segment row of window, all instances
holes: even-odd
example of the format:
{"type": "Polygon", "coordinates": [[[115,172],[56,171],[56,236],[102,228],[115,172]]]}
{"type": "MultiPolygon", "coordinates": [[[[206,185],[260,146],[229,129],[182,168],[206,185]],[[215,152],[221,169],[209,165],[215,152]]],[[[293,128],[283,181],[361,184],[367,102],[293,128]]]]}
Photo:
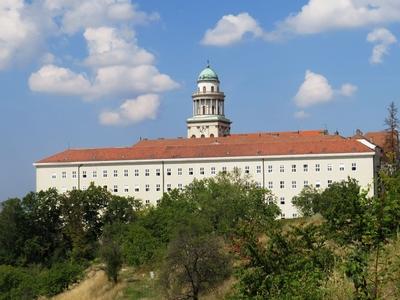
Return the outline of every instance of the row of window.
{"type": "MultiPolygon", "coordinates": [[[[113,187],[110,191],[117,193],[120,191],[118,187],[118,185],[113,185],[113,187]]],[[[267,186],[268,189],[273,189],[274,187],[273,181],[268,181],[267,186]]],[[[298,186],[297,181],[291,181],[291,188],[296,189],[298,186]]],[[[280,181],[279,184],[279,188],[284,190],[285,186],[285,181],[280,181]]],[[[150,185],[146,183],[144,189],[147,193],[151,191],[150,185]]],[[[158,192],[162,191],[161,190],[161,186],[160,184],[156,184],[154,190],[158,192]]],[[[123,192],[128,193],[129,193],[129,186],[125,185],[122,190],[123,192]]],[[[304,180],[303,183],[303,187],[307,187],[310,185],[308,180],[304,180]]],[[[172,190],[172,185],[167,183],[166,188],[167,192],[172,190]]],[[[132,191],[136,192],[140,192],[140,188],[137,184],[132,191]]],[[[320,181],[316,181],[315,185],[316,189],[321,187],[321,183],[320,181]]],[[[183,184],[179,184],[178,183],[177,188],[181,190],[183,189],[183,184]]],[[[327,183],[327,187],[331,186],[332,182],[332,180],[328,180],[327,183]]],[[[86,190],[88,186],[84,185],[83,184],[82,189],[82,190],[86,190]]],[[[261,183],[260,182],[256,182],[257,187],[261,187],[261,183]]],[[[78,187],[74,186],[73,186],[74,191],[78,187]]],[[[108,189],[107,185],[104,186],[104,188],[108,189]]],[[[66,192],[65,188],[63,188],[63,192],[66,192]]]]}
{"type": "MultiPolygon", "coordinates": [[[[315,172],[321,172],[321,164],[315,164],[314,168],[315,172]]],[[[91,173],[91,178],[98,178],[98,172],[94,169],[91,173]]],[[[84,170],[82,172],[82,178],[89,178],[89,172],[84,170]]],[[[303,172],[309,172],[309,164],[303,164],[303,172]]],[[[297,172],[297,164],[292,164],[291,169],[292,173],[297,172]]],[[[199,175],[205,175],[205,168],[200,166],[199,171],[199,175]]],[[[352,162],[351,166],[351,170],[356,172],[357,168],[357,164],[352,162]]],[[[171,177],[172,173],[172,169],[167,167],[166,171],[166,175],[171,177]]],[[[129,177],[129,171],[130,170],[127,169],[123,170],[123,177],[129,177]]],[[[210,167],[210,174],[215,175],[217,171],[215,167],[210,167]]],[[[119,175],[118,170],[113,170],[111,177],[118,177],[119,175]]],[[[273,172],[273,166],[268,164],[267,170],[268,174],[273,172]]],[[[285,166],[280,164],[279,170],[280,174],[285,172],[285,166]]],[[[109,175],[108,170],[103,170],[101,175],[104,177],[108,177],[109,175]]],[[[250,166],[245,166],[244,171],[245,174],[250,174],[250,166]]],[[[327,171],[333,171],[333,164],[327,164],[327,171]]],[[[345,171],[345,164],[339,164],[339,171],[345,171]]],[[[188,175],[194,175],[194,168],[188,168],[188,175]]],[[[183,175],[183,169],[178,167],[177,171],[177,175],[183,175]]],[[[259,164],[256,168],[256,173],[262,173],[262,169],[259,164]]],[[[67,177],[67,172],[63,171],[61,174],[61,178],[66,179],[67,177]]],[[[155,173],[156,176],[161,176],[161,170],[156,168],[155,173]]],[[[134,169],[134,176],[137,177],[139,176],[139,169],[134,169]]],[[[150,169],[145,169],[144,174],[146,176],[150,176],[150,169]]],[[[77,171],[72,171],[72,178],[77,178],[77,171]]],[[[53,180],[57,178],[57,174],[53,172],[52,176],[53,180]]],[[[222,167],[221,172],[227,172],[227,167],[222,167]]]]}

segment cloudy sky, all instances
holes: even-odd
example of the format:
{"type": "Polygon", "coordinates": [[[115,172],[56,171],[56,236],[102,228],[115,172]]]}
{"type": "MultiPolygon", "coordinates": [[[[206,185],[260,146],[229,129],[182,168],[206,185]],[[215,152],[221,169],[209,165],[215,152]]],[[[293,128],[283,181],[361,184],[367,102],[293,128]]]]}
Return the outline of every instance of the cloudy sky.
{"type": "Polygon", "coordinates": [[[382,129],[388,102],[400,103],[400,1],[396,0],[255,0],[251,1],[213,0],[192,1],[178,0],[0,0],[0,166],[0,199],[23,195],[35,187],[33,162],[69,147],[74,148],[132,145],[141,137],[152,138],[186,136],[185,119],[191,115],[191,93],[195,90],[196,78],[208,59],[220,78],[223,90],[226,94],[226,114],[233,122],[233,132],[271,131],[326,128],[350,136],[357,127],[365,131],[382,129]]]}

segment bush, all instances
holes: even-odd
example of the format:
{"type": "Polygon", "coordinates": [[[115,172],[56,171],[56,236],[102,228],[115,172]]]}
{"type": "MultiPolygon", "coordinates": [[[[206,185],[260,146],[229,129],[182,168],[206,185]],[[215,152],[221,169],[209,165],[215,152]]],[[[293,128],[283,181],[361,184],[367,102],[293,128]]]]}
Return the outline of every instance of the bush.
{"type": "Polygon", "coordinates": [[[0,265],[0,300],[17,299],[33,299],[37,297],[38,293],[37,285],[35,285],[35,276],[23,268],[4,265],[0,265]]]}
{"type": "Polygon", "coordinates": [[[123,255],[125,260],[129,265],[138,266],[151,261],[156,255],[160,251],[161,245],[154,236],[153,237],[150,231],[140,225],[134,224],[129,229],[123,243],[123,255]]]}
{"type": "Polygon", "coordinates": [[[77,281],[80,277],[84,269],[84,266],[79,264],[66,262],[67,263],[58,263],[54,265],[49,269],[46,269],[41,272],[38,279],[38,284],[40,287],[40,294],[47,296],[52,296],[57,294],[65,290],[71,284],[77,281]]]}

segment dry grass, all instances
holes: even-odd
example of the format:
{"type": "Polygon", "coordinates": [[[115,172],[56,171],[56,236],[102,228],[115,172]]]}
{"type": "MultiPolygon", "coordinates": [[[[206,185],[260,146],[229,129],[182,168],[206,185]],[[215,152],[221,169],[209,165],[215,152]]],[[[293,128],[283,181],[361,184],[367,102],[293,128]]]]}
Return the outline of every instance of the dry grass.
{"type": "Polygon", "coordinates": [[[69,290],[52,298],[54,300],[95,300],[110,300],[117,299],[122,293],[126,286],[125,282],[114,284],[108,281],[108,279],[104,271],[98,268],[97,269],[93,269],[88,272],[85,279],[81,282],[69,290]]]}

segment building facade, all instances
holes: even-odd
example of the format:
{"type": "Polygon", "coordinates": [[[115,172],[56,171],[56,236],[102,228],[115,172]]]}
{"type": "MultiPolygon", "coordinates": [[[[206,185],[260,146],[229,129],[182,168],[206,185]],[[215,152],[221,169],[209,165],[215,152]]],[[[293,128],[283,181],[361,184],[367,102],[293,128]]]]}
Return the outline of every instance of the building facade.
{"type": "Polygon", "coordinates": [[[106,188],[115,194],[122,196],[132,196],[142,200],[144,204],[156,204],[165,192],[175,189],[183,189],[196,178],[201,179],[215,176],[220,172],[228,172],[238,168],[259,186],[272,191],[282,212],[282,217],[288,218],[297,217],[298,213],[292,204],[292,198],[300,193],[305,186],[311,185],[318,188],[324,189],[334,182],[344,180],[350,177],[356,179],[364,189],[368,189],[371,195],[374,191],[374,179],[377,163],[376,153],[373,144],[364,143],[356,139],[349,139],[322,131],[266,132],[243,134],[230,134],[230,120],[224,117],[224,107],[225,95],[220,91],[218,75],[209,66],[199,74],[198,91],[193,94],[193,116],[187,120],[188,138],[149,140],[142,140],[130,147],[120,148],[69,149],[39,161],[35,163],[37,191],[56,187],[61,193],[76,189],[85,189],[92,183],[106,188]]]}

